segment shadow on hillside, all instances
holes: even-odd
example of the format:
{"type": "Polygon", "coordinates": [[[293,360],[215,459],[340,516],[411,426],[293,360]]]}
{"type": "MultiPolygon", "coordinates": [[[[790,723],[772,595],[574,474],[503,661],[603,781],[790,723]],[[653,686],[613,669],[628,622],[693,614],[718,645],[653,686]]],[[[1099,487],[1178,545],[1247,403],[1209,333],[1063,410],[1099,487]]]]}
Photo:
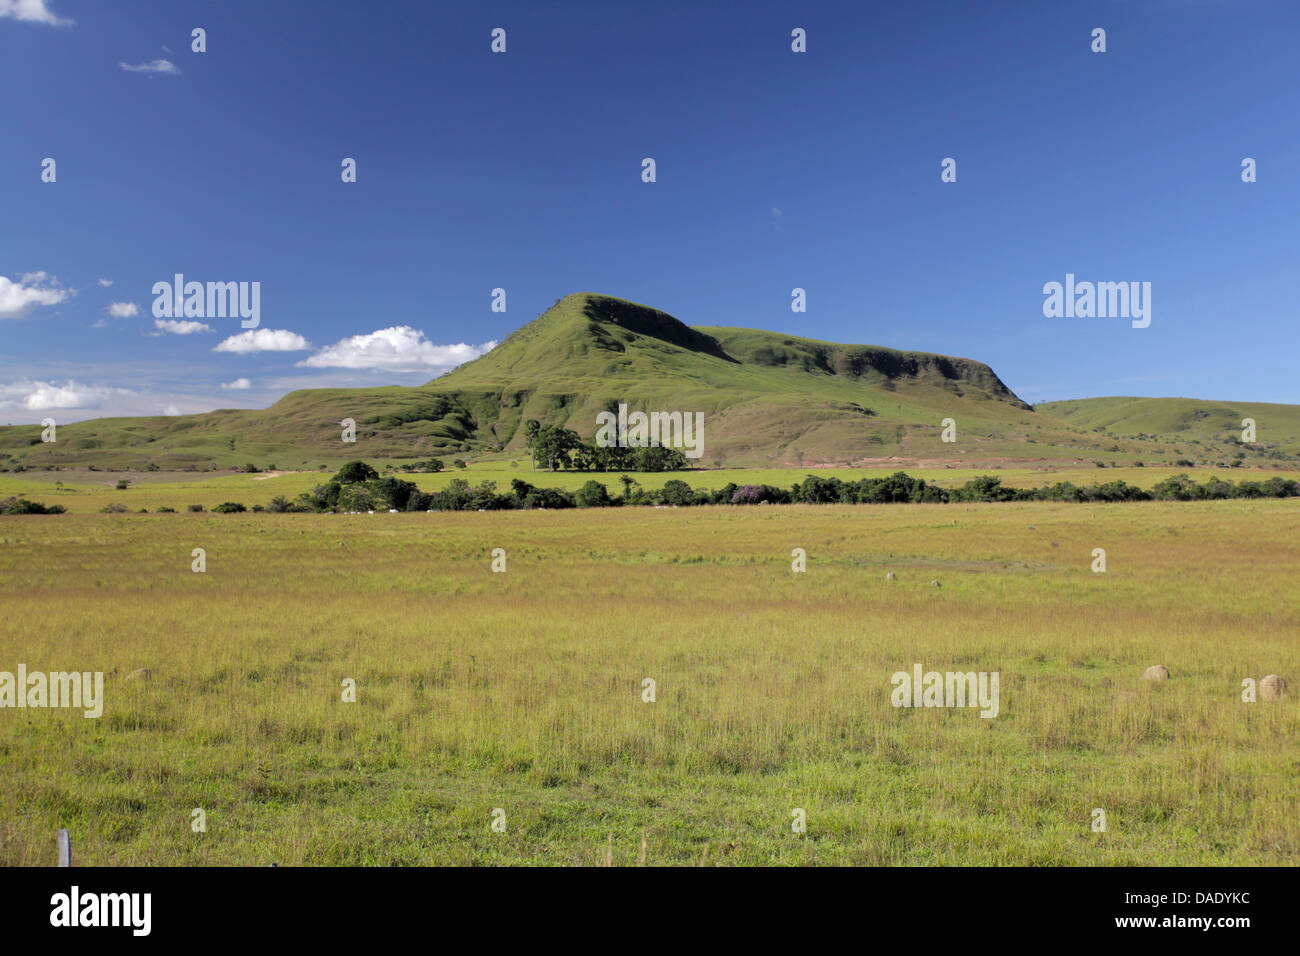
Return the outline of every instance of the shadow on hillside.
{"type": "Polygon", "coordinates": [[[593,297],[583,306],[583,314],[593,322],[614,324],[638,334],[658,339],[692,351],[704,353],[735,364],[742,364],[739,360],[727,354],[718,341],[711,336],[691,328],[675,318],[657,310],[614,299],[593,297]]]}

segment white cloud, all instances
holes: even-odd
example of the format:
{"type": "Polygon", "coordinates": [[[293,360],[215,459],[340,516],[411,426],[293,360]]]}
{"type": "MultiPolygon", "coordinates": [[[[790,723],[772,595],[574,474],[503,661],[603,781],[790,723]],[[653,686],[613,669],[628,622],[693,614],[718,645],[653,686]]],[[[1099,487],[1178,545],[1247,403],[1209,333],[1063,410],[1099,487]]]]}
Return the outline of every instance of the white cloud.
{"type": "Polygon", "coordinates": [[[153,74],[163,74],[178,75],[182,72],[170,61],[166,59],[157,59],[148,63],[134,64],[128,64],[124,62],[119,62],[120,69],[131,72],[141,72],[153,74]]]}
{"type": "Polygon", "coordinates": [[[21,275],[16,283],[4,276],[0,276],[0,319],[25,317],[34,306],[45,306],[61,303],[71,294],[72,290],[58,288],[57,280],[47,277],[46,273],[42,271],[21,275]]]}
{"type": "Polygon", "coordinates": [[[407,326],[398,326],[350,337],[323,349],[297,364],[301,366],[318,368],[333,367],[356,369],[380,369],[390,371],[445,371],[478,357],[496,346],[495,341],[476,346],[465,344],[439,346],[425,339],[423,332],[407,326]]]}
{"type": "Polygon", "coordinates": [[[0,0],[0,18],[12,18],[20,21],[40,23],[57,26],[66,26],[75,23],[71,19],[59,17],[50,10],[47,5],[50,0],[0,0]]]}
{"type": "Polygon", "coordinates": [[[106,288],[113,285],[113,280],[104,278],[100,278],[96,281],[98,281],[99,285],[106,288]]]}
{"type": "Polygon", "coordinates": [[[116,396],[133,394],[129,389],[83,385],[69,379],[62,384],[52,382],[23,380],[5,385],[0,385],[0,408],[20,408],[32,411],[40,411],[54,409],[96,409],[107,400],[116,396]]]}
{"type": "Polygon", "coordinates": [[[136,304],[129,302],[115,302],[107,306],[107,311],[112,318],[127,318],[136,316],[139,312],[139,308],[136,304]]]}
{"type": "Polygon", "coordinates": [[[155,325],[163,333],[182,335],[210,332],[215,331],[205,323],[189,320],[173,320],[155,319],[155,325]]]}
{"type": "Polygon", "coordinates": [[[247,378],[239,378],[229,383],[222,383],[220,387],[223,389],[238,390],[248,390],[251,386],[251,381],[247,378]]]}
{"type": "MultiPolygon", "coordinates": [[[[235,391],[217,388],[217,384],[197,385],[192,381],[154,386],[109,387],[103,384],[85,384],[97,380],[86,377],[69,378],[44,376],[39,379],[28,377],[10,380],[0,379],[0,424],[35,424],[45,417],[54,417],[60,425],[93,418],[203,413],[221,408],[256,407],[280,396],[269,392],[262,396],[255,389],[235,391]]],[[[144,366],[116,366],[116,374],[130,377],[130,381],[148,381],[155,377],[150,368],[165,373],[175,367],[168,363],[148,363],[144,366]]],[[[87,376],[99,373],[98,366],[88,369],[87,376]]]]}
{"type": "Polygon", "coordinates": [[[256,329],[237,334],[224,340],[212,350],[220,352],[251,353],[265,351],[297,351],[311,348],[310,342],[296,333],[286,330],[256,329]]]}

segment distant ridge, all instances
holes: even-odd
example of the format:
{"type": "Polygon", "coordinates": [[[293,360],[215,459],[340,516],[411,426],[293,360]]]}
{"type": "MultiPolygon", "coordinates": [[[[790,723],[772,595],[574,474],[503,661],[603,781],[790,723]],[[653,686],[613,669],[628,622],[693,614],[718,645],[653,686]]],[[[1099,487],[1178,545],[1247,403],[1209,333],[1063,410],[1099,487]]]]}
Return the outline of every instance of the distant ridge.
{"type": "Polygon", "coordinates": [[[526,420],[562,425],[591,438],[598,414],[626,403],[633,410],[703,412],[706,449],[699,466],[921,465],[1125,462],[1211,455],[1285,458],[1300,453],[1300,408],[1171,400],[1112,398],[1050,403],[1035,410],[1013,393],[987,364],[968,358],[821,341],[749,328],[690,326],[666,312],[614,296],[585,292],[566,296],[480,357],[420,387],[298,390],[264,410],[222,410],[200,415],[94,420],[60,427],[58,444],[40,443],[38,426],[0,427],[0,466],[204,467],[273,462],[287,469],[358,457],[406,459],[438,455],[523,457],[526,420]],[[1244,449],[1237,441],[1241,417],[1259,409],[1261,442],[1244,449]],[[356,444],[341,443],[341,420],[356,420],[356,444]],[[944,421],[952,420],[956,441],[940,440],[944,421]]]}

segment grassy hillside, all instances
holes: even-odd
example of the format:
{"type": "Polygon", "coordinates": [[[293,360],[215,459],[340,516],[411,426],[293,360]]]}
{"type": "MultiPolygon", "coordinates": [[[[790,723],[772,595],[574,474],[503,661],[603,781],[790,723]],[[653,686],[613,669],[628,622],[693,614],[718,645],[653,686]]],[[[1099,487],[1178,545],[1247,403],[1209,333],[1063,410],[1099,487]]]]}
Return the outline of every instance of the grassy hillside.
{"type": "Polygon", "coordinates": [[[1180,398],[1106,397],[1045,403],[1037,408],[1072,425],[1140,439],[1163,439],[1214,447],[1234,445],[1241,442],[1244,418],[1253,419],[1256,427],[1255,446],[1235,448],[1251,458],[1294,458],[1300,455],[1300,406],[1249,402],[1225,402],[1180,398]]]}
{"type": "Polygon", "coordinates": [[[662,311],[609,296],[581,293],[566,297],[483,356],[421,387],[295,390],[266,410],[223,410],[201,415],[93,420],[60,426],[56,444],[41,443],[39,426],[0,427],[0,469],[65,468],[204,470],[244,465],[314,470],[353,458],[407,460],[432,456],[503,460],[523,456],[523,422],[531,418],[593,436],[597,414],[625,403],[633,410],[702,412],[705,420],[703,465],[714,467],[911,467],[1052,465],[1066,468],[1101,460],[1114,464],[1216,464],[1240,455],[1249,461],[1300,456],[1300,407],[1207,404],[1207,415],[1179,428],[1180,418],[1134,406],[1129,418],[1123,403],[1176,401],[1121,399],[1058,404],[1033,409],[1016,396],[988,365],[969,359],[861,345],[843,345],[759,330],[687,325],[662,311]],[[1229,440],[1238,409],[1257,409],[1263,445],[1238,449],[1229,440]],[[941,442],[942,421],[952,418],[956,425],[956,442],[941,442]],[[356,421],[356,444],[341,441],[343,419],[356,421]],[[1120,402],[1113,410],[1094,408],[1095,402],[1120,402]]]}

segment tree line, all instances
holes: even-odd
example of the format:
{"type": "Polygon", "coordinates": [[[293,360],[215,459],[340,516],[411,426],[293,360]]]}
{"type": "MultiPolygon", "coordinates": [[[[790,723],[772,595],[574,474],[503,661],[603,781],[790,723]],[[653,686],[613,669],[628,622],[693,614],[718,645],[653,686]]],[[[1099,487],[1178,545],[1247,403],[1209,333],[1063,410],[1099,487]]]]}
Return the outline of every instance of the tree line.
{"type": "Polygon", "coordinates": [[[266,511],[444,511],[665,505],[682,506],[721,504],[861,504],[1038,501],[1105,502],[1247,498],[1284,498],[1300,496],[1300,482],[1279,477],[1258,481],[1229,482],[1215,477],[1200,485],[1184,474],[1167,478],[1148,491],[1120,480],[1080,486],[1065,481],[1039,488],[1017,488],[1004,485],[998,476],[979,476],[954,489],[946,489],[902,472],[852,481],[812,475],[789,487],[730,483],[718,489],[693,488],[682,479],[670,479],[659,489],[646,489],[627,473],[619,477],[620,488],[613,494],[606,485],[592,479],[575,491],[538,487],[516,477],[508,492],[499,492],[495,481],[485,481],[474,487],[464,478],[453,479],[446,488],[435,492],[423,492],[414,483],[391,476],[381,477],[363,461],[346,464],[332,481],[301,495],[294,503],[278,497],[266,511]]]}
{"type": "MultiPolygon", "coordinates": [[[[1278,476],[1261,481],[1231,482],[1215,477],[1199,484],[1183,473],[1163,480],[1148,491],[1120,480],[1079,486],[1065,481],[1039,488],[1017,488],[1005,485],[998,476],[981,475],[956,488],[946,489],[902,472],[854,481],[811,475],[787,488],[763,484],[728,484],[718,489],[693,488],[682,479],[670,479],[659,489],[647,489],[627,473],[619,477],[620,488],[613,495],[606,485],[592,479],[575,491],[538,487],[516,477],[508,492],[499,492],[493,480],[473,486],[464,478],[453,478],[443,490],[425,493],[413,482],[392,476],[381,477],[372,466],[360,460],[347,463],[331,480],[292,500],[279,495],[266,506],[256,505],[252,511],[286,512],[467,511],[548,508],[553,509],[632,506],[694,506],[699,505],[952,503],[1030,501],[1106,502],[1283,498],[1300,497],[1300,482],[1278,476]]],[[[45,506],[25,499],[0,499],[0,514],[54,514],[63,512],[63,505],[45,506]]],[[[248,510],[241,503],[225,502],[212,508],[213,512],[230,513],[248,510]]],[[[203,511],[202,506],[192,505],[190,511],[203,511]]]]}
{"type": "Polygon", "coordinates": [[[606,472],[621,471],[654,472],[684,470],[687,466],[687,459],[681,451],[663,446],[629,447],[602,447],[593,440],[587,441],[575,432],[562,426],[544,425],[534,418],[525,422],[525,447],[531,454],[534,469],[540,464],[545,471],[561,470],[606,472]]]}

